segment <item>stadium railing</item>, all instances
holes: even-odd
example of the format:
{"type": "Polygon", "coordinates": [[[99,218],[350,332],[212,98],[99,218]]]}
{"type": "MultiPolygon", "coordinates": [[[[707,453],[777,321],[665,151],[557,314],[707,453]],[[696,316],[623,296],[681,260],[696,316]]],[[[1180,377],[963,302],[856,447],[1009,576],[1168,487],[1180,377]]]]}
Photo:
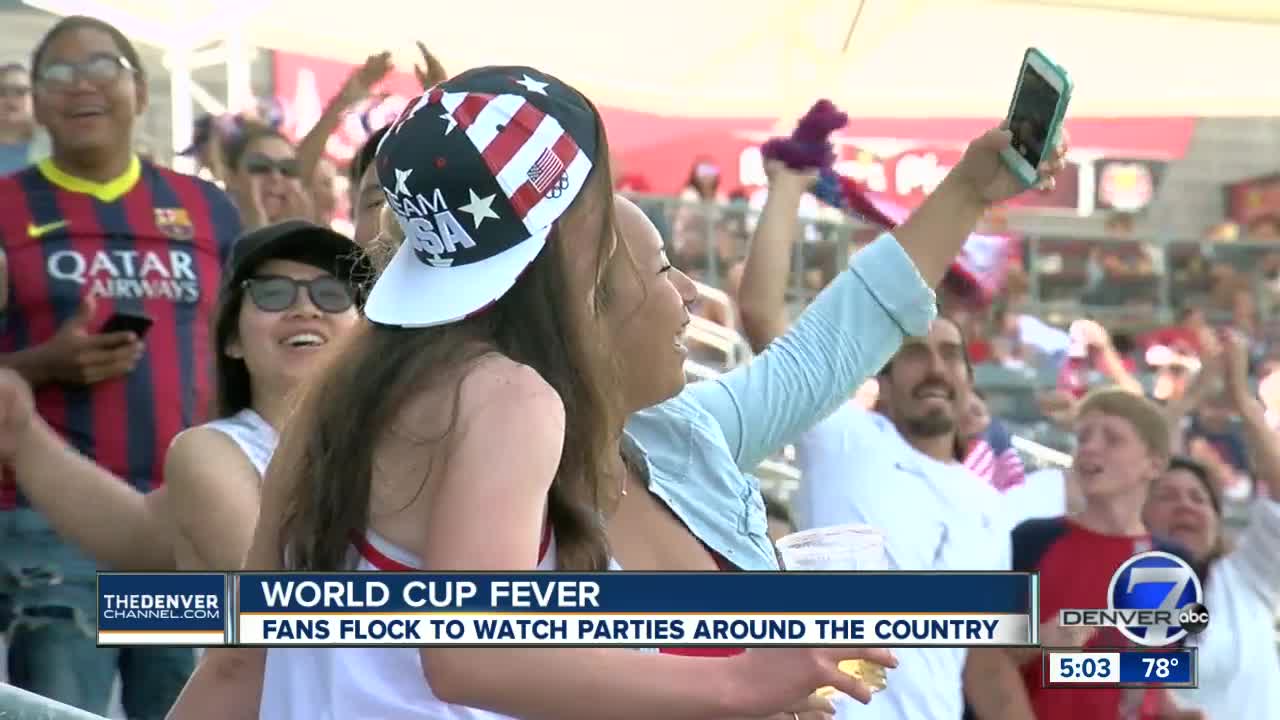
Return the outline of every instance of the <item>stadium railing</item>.
{"type": "MultiPolygon", "coordinates": [[[[1027,275],[1027,296],[1022,310],[1059,325],[1081,316],[1094,318],[1112,329],[1138,331],[1173,321],[1176,308],[1194,304],[1226,318],[1230,313],[1226,300],[1236,288],[1247,291],[1266,317],[1280,300],[1266,276],[1280,274],[1280,243],[1264,241],[1190,239],[1157,234],[1129,238],[1062,232],[1060,218],[1053,226],[1032,216],[1016,218],[1016,264],[1027,275]]],[[[745,256],[756,211],[739,202],[708,207],[661,195],[632,196],[667,238],[669,248],[694,248],[681,254],[677,263],[705,284],[721,288],[727,267],[745,256]],[[673,237],[674,217],[682,209],[705,213],[707,222],[685,223],[680,229],[700,228],[705,237],[673,237]]],[[[873,230],[846,220],[838,213],[824,209],[814,218],[801,219],[806,241],[797,245],[791,292],[794,297],[811,297],[816,289],[806,278],[820,258],[840,269],[846,265],[851,249],[875,236],[873,230]]]]}
{"type": "Polygon", "coordinates": [[[1037,468],[1054,467],[1068,470],[1072,464],[1072,459],[1071,455],[1038,443],[1018,435],[1012,435],[1012,446],[1023,456],[1024,460],[1031,459],[1031,465],[1037,468]]]}
{"type": "Polygon", "coordinates": [[[0,683],[0,718],[16,720],[103,720],[103,716],[96,715],[18,688],[6,683],[0,683]]]}
{"type": "Polygon", "coordinates": [[[691,344],[714,350],[723,355],[725,369],[735,367],[750,356],[750,350],[742,337],[735,331],[698,316],[692,316],[688,330],[687,339],[691,344]]]}

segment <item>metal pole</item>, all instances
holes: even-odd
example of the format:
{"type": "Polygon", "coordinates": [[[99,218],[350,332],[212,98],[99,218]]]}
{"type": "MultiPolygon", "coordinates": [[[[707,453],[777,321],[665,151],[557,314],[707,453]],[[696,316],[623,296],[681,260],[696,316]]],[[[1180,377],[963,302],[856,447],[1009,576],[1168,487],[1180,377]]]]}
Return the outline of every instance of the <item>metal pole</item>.
{"type": "Polygon", "coordinates": [[[224,40],[226,69],[227,103],[230,112],[238,112],[248,109],[253,104],[253,95],[251,69],[252,49],[245,43],[243,31],[233,29],[224,40]]]}
{"type": "Polygon", "coordinates": [[[192,83],[189,48],[170,48],[167,64],[170,74],[170,90],[171,132],[173,148],[173,167],[180,172],[194,173],[196,169],[194,160],[178,155],[191,144],[194,122],[193,104],[191,88],[192,83]]]}

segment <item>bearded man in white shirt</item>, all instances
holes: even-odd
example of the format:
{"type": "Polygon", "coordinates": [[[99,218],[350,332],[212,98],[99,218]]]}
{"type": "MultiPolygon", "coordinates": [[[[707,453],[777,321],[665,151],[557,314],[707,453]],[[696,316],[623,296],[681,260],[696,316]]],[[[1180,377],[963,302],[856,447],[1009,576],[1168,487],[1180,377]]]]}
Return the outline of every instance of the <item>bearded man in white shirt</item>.
{"type": "MultiPolygon", "coordinates": [[[[852,399],[795,443],[803,478],[794,506],[800,528],[862,522],[884,530],[891,567],[906,570],[1009,570],[1011,563],[1010,527],[1000,518],[1000,493],[964,468],[957,422],[967,401],[973,380],[960,327],[941,316],[924,337],[908,338],[878,378],[878,402],[885,414],[869,412],[852,399]]],[[[839,715],[850,720],[961,720],[968,700],[980,720],[1034,720],[1014,659],[1002,648],[896,649],[900,664],[874,703],[864,706],[849,701],[839,715]]],[[[815,179],[769,162],[770,191],[744,268],[739,300],[745,335],[757,353],[788,330],[790,319],[786,304],[786,287],[797,235],[796,218],[802,196],[815,179]]]]}
{"type": "MultiPolygon", "coordinates": [[[[921,571],[1008,570],[1010,566],[1009,528],[1002,516],[1000,493],[964,467],[959,427],[971,390],[971,373],[959,327],[945,318],[937,319],[926,337],[908,339],[879,377],[879,412],[868,412],[850,402],[803,435],[795,445],[803,482],[794,506],[802,529],[857,522],[884,530],[891,569],[921,571]]],[[[897,720],[932,718],[959,720],[964,714],[966,694],[981,718],[1030,717],[1030,707],[1020,716],[1015,705],[994,702],[1002,682],[1019,682],[1003,649],[906,648],[896,651],[901,664],[892,674],[890,687],[870,706],[841,708],[840,717],[897,720]]]]}

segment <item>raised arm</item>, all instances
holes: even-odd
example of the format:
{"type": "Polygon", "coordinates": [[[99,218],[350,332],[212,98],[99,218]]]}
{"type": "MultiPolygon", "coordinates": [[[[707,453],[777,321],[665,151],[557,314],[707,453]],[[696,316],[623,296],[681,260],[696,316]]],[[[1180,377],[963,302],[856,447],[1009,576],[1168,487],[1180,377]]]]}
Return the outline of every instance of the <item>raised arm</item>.
{"type": "Polygon", "coordinates": [[[235,571],[242,568],[253,539],[260,498],[258,472],[240,448],[226,435],[216,430],[198,427],[187,430],[175,438],[166,455],[165,475],[169,496],[169,506],[181,568],[186,571],[204,570],[235,571]]]}
{"type": "MultiPolygon", "coordinates": [[[[1010,142],[1007,131],[991,131],[972,143],[962,160],[905,223],[854,255],[850,268],[823,291],[790,330],[749,363],[717,379],[692,384],[687,392],[716,418],[741,469],[749,469],[844,402],[865,379],[884,365],[907,335],[924,335],[936,313],[934,289],[989,205],[1012,196],[1024,189],[999,158],[999,150],[1010,142]]],[[[1052,187],[1052,175],[1062,168],[1063,148],[1043,169],[1042,187],[1052,187]]],[[[757,242],[788,243],[791,235],[784,232],[756,238],[757,242]]],[[[777,301],[775,281],[762,291],[762,306],[777,301]]],[[[786,273],[784,265],[772,268],[773,273],[786,273]]],[[[743,294],[751,292],[744,277],[743,294]]]]}
{"type": "Polygon", "coordinates": [[[1170,449],[1176,453],[1188,453],[1184,423],[1189,415],[1206,400],[1210,397],[1221,374],[1216,366],[1206,362],[1197,373],[1185,391],[1179,396],[1168,401],[1164,410],[1170,434],[1170,449]]]}
{"type": "Polygon", "coordinates": [[[1094,352],[1096,367],[1117,386],[1129,392],[1140,395],[1146,394],[1142,384],[1130,373],[1118,351],[1116,350],[1110,334],[1103,326],[1093,320],[1076,320],[1072,327],[1079,329],[1086,341],[1089,349],[1094,352]]]}
{"type": "MultiPolygon", "coordinates": [[[[297,150],[297,159],[300,177],[309,183],[327,147],[328,139],[338,128],[345,113],[370,95],[372,88],[385,78],[393,69],[390,52],[383,52],[368,57],[363,65],[350,75],[338,93],[330,101],[313,127],[299,143],[297,150]]],[[[425,91],[448,78],[443,66],[420,40],[417,45],[422,57],[423,63],[414,67],[415,75],[425,91]]]]}
{"type": "Polygon", "coordinates": [[[338,127],[346,112],[368,96],[373,86],[382,80],[392,69],[390,52],[382,52],[368,57],[362,66],[352,72],[338,92],[326,106],[318,120],[298,144],[296,155],[299,176],[304,184],[310,185],[331,136],[338,127]]]}
{"type": "Polygon", "coordinates": [[[1226,384],[1243,422],[1247,444],[1252,452],[1254,478],[1265,484],[1267,496],[1254,500],[1249,524],[1236,544],[1236,550],[1219,562],[1231,562],[1255,591],[1274,607],[1280,609],[1280,500],[1280,438],[1267,424],[1263,407],[1250,390],[1248,378],[1248,342],[1240,335],[1232,333],[1224,344],[1224,359],[1226,384]]]}
{"type": "Polygon", "coordinates": [[[779,161],[767,161],[766,166],[769,182],[765,204],[759,217],[743,272],[738,298],[744,333],[754,352],[760,353],[775,339],[787,331],[789,323],[785,300],[787,282],[789,278],[795,240],[799,232],[797,220],[802,197],[813,184],[813,175],[792,171],[779,161]]]}
{"type": "Polygon", "coordinates": [[[12,468],[19,487],[33,507],[42,513],[59,535],[77,544],[90,556],[118,570],[174,570],[173,552],[163,522],[163,490],[145,495],[71,447],[32,410],[31,391],[26,382],[14,371],[0,368],[0,410],[4,416],[4,425],[0,430],[0,452],[12,468]]]}

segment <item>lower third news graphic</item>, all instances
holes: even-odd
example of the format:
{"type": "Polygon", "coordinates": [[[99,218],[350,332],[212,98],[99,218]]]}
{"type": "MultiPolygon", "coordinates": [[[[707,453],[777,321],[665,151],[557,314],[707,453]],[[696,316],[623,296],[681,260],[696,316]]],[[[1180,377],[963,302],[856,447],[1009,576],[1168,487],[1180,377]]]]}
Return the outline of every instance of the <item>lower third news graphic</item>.
{"type": "Polygon", "coordinates": [[[277,646],[604,646],[640,648],[791,645],[950,646],[1036,646],[1037,576],[1023,573],[611,573],[589,574],[402,573],[178,575],[100,575],[99,642],[105,645],[131,644],[277,646]]]}
{"type": "Polygon", "coordinates": [[[98,646],[127,646],[150,645],[207,647],[226,645],[229,641],[229,576],[218,573],[175,573],[159,574],[121,573],[99,573],[98,578],[98,646]]]}

